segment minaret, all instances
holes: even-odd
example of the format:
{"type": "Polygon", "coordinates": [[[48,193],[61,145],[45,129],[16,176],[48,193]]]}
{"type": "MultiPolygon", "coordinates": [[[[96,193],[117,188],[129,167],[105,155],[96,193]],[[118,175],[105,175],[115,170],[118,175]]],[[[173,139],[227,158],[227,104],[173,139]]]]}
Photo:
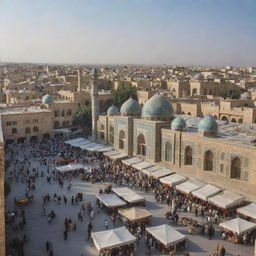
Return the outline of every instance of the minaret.
{"type": "Polygon", "coordinates": [[[99,111],[99,107],[98,90],[98,86],[96,81],[97,79],[97,73],[95,68],[93,68],[91,72],[91,93],[92,111],[92,140],[95,141],[96,141],[97,137],[97,122],[99,111]]]}
{"type": "Polygon", "coordinates": [[[78,68],[77,73],[77,91],[80,92],[81,92],[81,86],[80,75],[80,71],[78,68]]]}

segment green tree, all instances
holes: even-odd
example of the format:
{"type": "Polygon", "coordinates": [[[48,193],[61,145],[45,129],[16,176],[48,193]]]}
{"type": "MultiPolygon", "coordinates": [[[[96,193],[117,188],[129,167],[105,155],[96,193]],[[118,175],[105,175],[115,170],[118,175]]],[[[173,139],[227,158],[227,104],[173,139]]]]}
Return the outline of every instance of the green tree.
{"type": "Polygon", "coordinates": [[[137,97],[137,95],[136,88],[131,85],[130,83],[126,82],[121,82],[117,89],[113,89],[111,90],[111,94],[113,99],[113,103],[116,107],[120,108],[123,103],[131,97],[133,97],[135,100],[137,97]]]}
{"type": "Polygon", "coordinates": [[[89,106],[84,105],[80,106],[77,113],[76,114],[73,121],[74,125],[75,125],[83,129],[83,132],[87,135],[91,134],[92,124],[91,106],[91,104],[87,105],[89,106]]]}

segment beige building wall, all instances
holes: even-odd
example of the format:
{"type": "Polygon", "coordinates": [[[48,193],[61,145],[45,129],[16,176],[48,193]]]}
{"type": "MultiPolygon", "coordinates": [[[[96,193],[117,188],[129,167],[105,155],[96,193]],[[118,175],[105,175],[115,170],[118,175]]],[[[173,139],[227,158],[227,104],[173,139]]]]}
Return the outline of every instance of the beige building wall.
{"type": "Polygon", "coordinates": [[[147,100],[151,98],[155,93],[156,95],[156,92],[154,91],[139,91],[138,89],[137,94],[137,99],[138,103],[144,105],[147,100]]]}

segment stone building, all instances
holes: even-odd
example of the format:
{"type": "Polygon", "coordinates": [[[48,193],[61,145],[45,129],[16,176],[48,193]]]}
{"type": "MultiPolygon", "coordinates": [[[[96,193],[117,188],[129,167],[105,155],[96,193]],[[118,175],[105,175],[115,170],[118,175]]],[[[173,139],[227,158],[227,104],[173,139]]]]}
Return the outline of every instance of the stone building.
{"type": "Polygon", "coordinates": [[[155,94],[144,104],[143,108],[132,98],[128,99],[121,107],[120,114],[118,109],[113,106],[108,110],[107,115],[99,115],[97,123],[97,127],[98,141],[111,144],[116,149],[130,156],[136,155],[149,162],[157,162],[161,165],[168,167],[189,176],[198,178],[206,182],[215,184],[222,187],[245,195],[251,199],[256,199],[256,192],[255,188],[256,182],[256,150],[255,143],[236,137],[231,136],[220,129],[214,117],[210,115],[206,115],[200,122],[197,127],[187,126],[186,122],[180,117],[174,119],[172,104],[163,95],[155,94]]]}

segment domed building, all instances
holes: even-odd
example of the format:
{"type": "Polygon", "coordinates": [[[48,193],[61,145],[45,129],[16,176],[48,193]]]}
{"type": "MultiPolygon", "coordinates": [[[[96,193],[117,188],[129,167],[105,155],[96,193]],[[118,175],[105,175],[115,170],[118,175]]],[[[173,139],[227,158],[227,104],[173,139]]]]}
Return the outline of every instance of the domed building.
{"type": "Polygon", "coordinates": [[[156,94],[148,100],[143,107],[142,112],[142,118],[146,120],[162,121],[166,121],[171,119],[173,114],[173,109],[171,104],[164,95],[156,94]]]}
{"type": "Polygon", "coordinates": [[[42,103],[45,104],[49,104],[53,103],[54,99],[53,98],[50,94],[46,94],[42,99],[42,103]]]}
{"type": "Polygon", "coordinates": [[[171,124],[171,129],[177,131],[184,131],[186,128],[186,123],[184,119],[180,117],[178,117],[174,119],[171,124]]]}
{"type": "Polygon", "coordinates": [[[108,116],[114,116],[119,114],[119,111],[117,107],[113,105],[112,106],[108,108],[107,113],[108,116]]]}
{"type": "Polygon", "coordinates": [[[140,116],[141,114],[141,108],[138,102],[131,97],[128,100],[123,103],[120,110],[121,116],[140,116]]]}
{"type": "Polygon", "coordinates": [[[216,136],[216,135],[218,131],[218,125],[215,119],[210,115],[208,115],[202,119],[199,123],[198,126],[198,130],[202,135],[207,136],[216,136]]]}

